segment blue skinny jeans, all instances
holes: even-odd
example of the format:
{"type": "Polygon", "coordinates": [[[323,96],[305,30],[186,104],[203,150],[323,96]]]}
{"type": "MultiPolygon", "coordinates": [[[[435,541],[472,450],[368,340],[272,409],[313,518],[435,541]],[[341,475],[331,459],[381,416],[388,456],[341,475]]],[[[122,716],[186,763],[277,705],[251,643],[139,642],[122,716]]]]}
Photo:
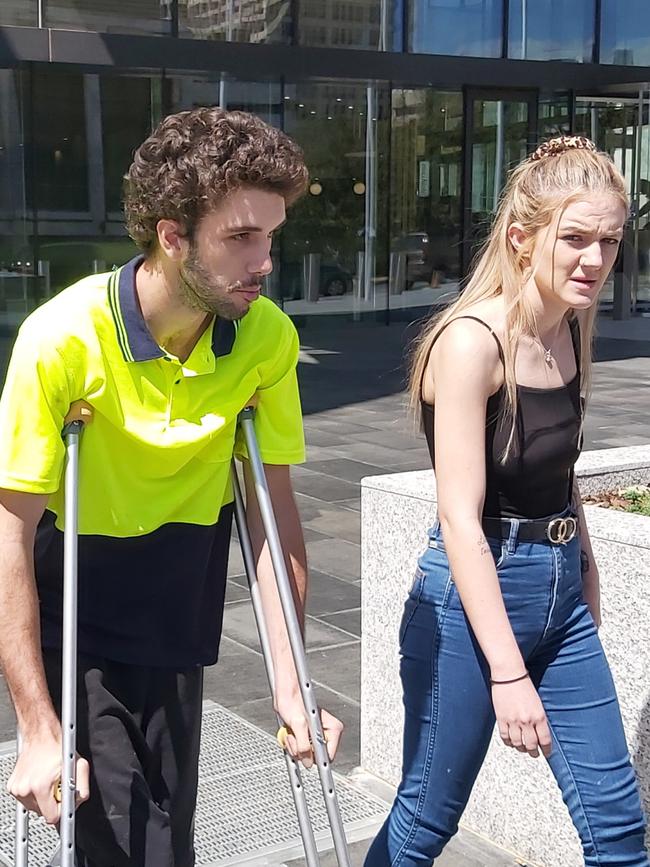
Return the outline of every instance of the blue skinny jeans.
{"type": "MultiPolygon", "coordinates": [[[[519,522],[512,520],[509,539],[489,540],[508,616],[531,677],[543,703],[552,735],[552,752],[549,763],[581,840],[586,866],[650,867],[644,843],[644,819],[638,790],[625,739],[615,687],[593,620],[583,598],[578,537],[565,545],[517,541],[519,522]]],[[[432,864],[456,830],[487,751],[495,721],[491,697],[488,666],[469,625],[451,575],[438,524],[429,533],[428,547],[420,558],[400,627],[401,673],[405,711],[402,779],[391,811],[367,855],[364,867],[407,867],[432,864]]]]}

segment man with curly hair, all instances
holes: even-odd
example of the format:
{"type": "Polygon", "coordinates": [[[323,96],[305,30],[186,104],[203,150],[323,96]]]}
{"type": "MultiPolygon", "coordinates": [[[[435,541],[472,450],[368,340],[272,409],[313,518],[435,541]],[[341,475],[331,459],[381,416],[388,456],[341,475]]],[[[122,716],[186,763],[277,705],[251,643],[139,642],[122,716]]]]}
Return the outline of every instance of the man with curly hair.
{"type": "MultiPolygon", "coordinates": [[[[125,179],[125,223],[141,254],[115,272],[84,278],[35,311],[19,330],[0,406],[0,657],[24,740],[8,789],[27,807],[55,826],[61,813],[53,792],[61,773],[60,699],[64,450],[60,432],[71,406],[83,402],[93,413],[81,446],[80,468],[78,644],[78,786],[77,855],[79,867],[191,867],[195,861],[193,841],[201,715],[203,667],[216,661],[222,622],[233,500],[229,471],[232,455],[247,456],[235,429],[238,413],[256,394],[258,438],[296,601],[302,617],[307,580],[305,546],[289,477],[289,465],[304,459],[304,440],[296,375],[299,341],[291,321],[259,291],[271,268],[271,240],[285,219],[285,209],[303,193],[308,179],[301,151],[288,137],[249,114],[201,108],[167,117],[137,151],[125,179]]],[[[271,641],[276,681],[276,709],[291,731],[287,749],[306,764],[312,763],[308,731],[259,514],[250,504],[248,518],[271,641]]],[[[329,753],[333,759],[343,726],[323,710],[329,753]]]]}

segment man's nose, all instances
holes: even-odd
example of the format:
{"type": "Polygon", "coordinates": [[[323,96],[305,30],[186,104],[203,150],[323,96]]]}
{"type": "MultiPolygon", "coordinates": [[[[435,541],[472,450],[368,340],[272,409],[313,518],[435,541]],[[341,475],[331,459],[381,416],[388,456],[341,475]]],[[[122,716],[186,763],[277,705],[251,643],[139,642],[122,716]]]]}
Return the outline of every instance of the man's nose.
{"type": "Polygon", "coordinates": [[[270,252],[266,252],[261,260],[260,259],[249,263],[248,270],[250,274],[261,274],[262,276],[266,276],[272,272],[273,268],[273,264],[270,252]]]}

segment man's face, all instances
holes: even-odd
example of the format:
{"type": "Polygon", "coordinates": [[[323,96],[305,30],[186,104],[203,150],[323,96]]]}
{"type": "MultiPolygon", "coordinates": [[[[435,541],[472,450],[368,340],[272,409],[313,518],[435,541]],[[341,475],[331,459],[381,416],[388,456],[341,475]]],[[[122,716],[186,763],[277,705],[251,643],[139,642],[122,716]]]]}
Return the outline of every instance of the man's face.
{"type": "Polygon", "coordinates": [[[224,203],[204,216],[199,222],[187,254],[179,267],[179,290],[187,307],[231,320],[239,319],[247,313],[251,305],[259,296],[264,277],[273,270],[270,254],[273,234],[285,221],[285,202],[279,194],[256,189],[246,188],[232,193],[224,203]]]}

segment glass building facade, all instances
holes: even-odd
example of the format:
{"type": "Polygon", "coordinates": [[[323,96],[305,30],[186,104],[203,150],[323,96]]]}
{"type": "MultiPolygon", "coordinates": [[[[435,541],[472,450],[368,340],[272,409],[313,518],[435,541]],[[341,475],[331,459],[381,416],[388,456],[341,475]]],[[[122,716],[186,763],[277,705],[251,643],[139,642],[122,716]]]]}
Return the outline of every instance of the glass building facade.
{"type": "Polygon", "coordinates": [[[253,111],[292,136],[303,146],[311,173],[309,192],[293,209],[273,248],[275,268],[264,290],[304,328],[332,317],[379,320],[415,319],[456,296],[494,213],[506,172],[547,136],[570,131],[585,133],[610,152],[626,176],[633,206],[623,251],[604,301],[621,317],[650,308],[650,67],[650,4],[645,0],[161,0],[123,0],[118,9],[106,0],[4,0],[0,6],[0,333],[5,347],[27,312],[79,277],[123,263],[135,252],[121,221],[121,183],[135,148],[165,114],[203,104],[253,111]]]}

